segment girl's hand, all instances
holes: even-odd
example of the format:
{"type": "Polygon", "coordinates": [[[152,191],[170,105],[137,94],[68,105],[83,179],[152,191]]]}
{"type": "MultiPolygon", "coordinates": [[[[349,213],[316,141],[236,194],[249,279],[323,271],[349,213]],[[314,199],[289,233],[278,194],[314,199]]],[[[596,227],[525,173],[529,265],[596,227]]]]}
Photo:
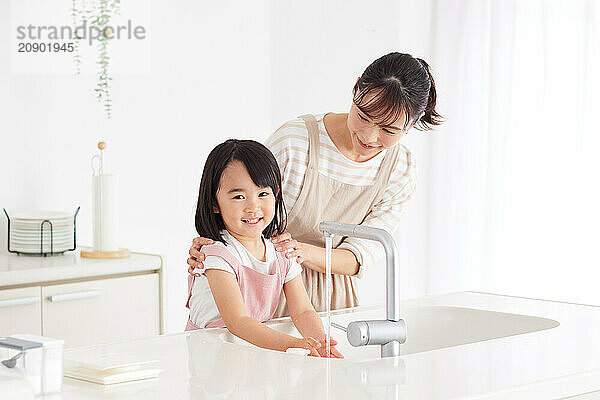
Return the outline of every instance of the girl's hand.
{"type": "Polygon", "coordinates": [[[285,253],[286,258],[291,259],[296,258],[296,262],[301,265],[304,261],[304,255],[303,251],[300,247],[301,244],[298,241],[294,240],[289,232],[286,232],[280,235],[273,236],[271,240],[273,242],[276,251],[285,253]]]}
{"type": "Polygon", "coordinates": [[[203,263],[201,262],[205,260],[205,254],[200,251],[201,247],[205,245],[209,245],[215,243],[210,239],[201,237],[197,237],[193,239],[193,243],[189,251],[190,256],[187,260],[188,268],[188,273],[196,277],[200,276],[201,274],[193,271],[196,268],[203,269],[204,267],[203,263]]]}
{"type": "Polygon", "coordinates": [[[319,357],[318,353],[316,351],[321,345],[319,341],[312,337],[307,337],[305,338],[296,338],[296,339],[292,345],[291,348],[299,348],[306,349],[310,350],[310,355],[313,356],[313,355],[319,357]]]}
{"type": "MultiPolygon", "coordinates": [[[[310,350],[309,356],[318,357],[327,357],[326,350],[326,337],[324,336],[318,340],[312,337],[299,338],[293,346],[297,348],[302,348],[310,350]]],[[[334,347],[339,343],[332,338],[331,337],[330,346],[330,358],[344,358],[343,355],[334,347]]]]}
{"type": "MultiPolygon", "coordinates": [[[[343,355],[334,347],[339,343],[337,341],[332,338],[330,338],[330,357],[328,358],[339,358],[344,359],[343,355]]],[[[326,350],[326,337],[324,334],[323,336],[319,338],[320,347],[316,350],[318,354],[319,357],[327,357],[326,350]]],[[[311,351],[311,355],[313,355],[312,353],[311,351]]]]}

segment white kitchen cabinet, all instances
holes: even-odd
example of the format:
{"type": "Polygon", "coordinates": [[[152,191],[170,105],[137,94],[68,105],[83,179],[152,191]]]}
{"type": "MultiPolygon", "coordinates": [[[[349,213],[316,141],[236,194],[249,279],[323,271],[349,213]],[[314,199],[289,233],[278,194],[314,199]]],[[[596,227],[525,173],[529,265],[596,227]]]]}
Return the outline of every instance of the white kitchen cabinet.
{"type": "Polygon", "coordinates": [[[40,287],[34,287],[0,290],[0,337],[19,332],[25,332],[39,335],[42,333],[41,324],[41,304],[40,287]]]}
{"type": "Polygon", "coordinates": [[[87,259],[79,257],[79,251],[59,256],[49,257],[20,256],[12,254],[0,254],[0,336],[22,333],[48,336],[65,340],[65,347],[70,347],[122,341],[162,334],[164,330],[164,309],[163,258],[159,255],[132,253],[130,257],[121,259],[87,259]]]}
{"type": "Polygon", "coordinates": [[[65,340],[65,346],[70,347],[105,342],[121,341],[124,337],[134,339],[159,334],[160,329],[159,314],[159,281],[157,273],[135,276],[97,280],[78,283],[71,283],[42,287],[43,336],[61,338],[65,340]]]}

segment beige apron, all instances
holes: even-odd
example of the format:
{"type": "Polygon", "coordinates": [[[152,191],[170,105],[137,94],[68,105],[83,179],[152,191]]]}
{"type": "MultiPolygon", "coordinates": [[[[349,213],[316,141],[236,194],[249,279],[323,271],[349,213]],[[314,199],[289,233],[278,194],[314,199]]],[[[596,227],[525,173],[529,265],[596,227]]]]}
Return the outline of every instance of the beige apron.
{"type": "MultiPolygon", "coordinates": [[[[300,117],[307,123],[309,143],[308,155],[309,160],[304,181],[299,197],[288,215],[288,230],[294,239],[301,242],[324,247],[325,243],[323,236],[317,227],[321,221],[332,221],[353,224],[361,224],[369,212],[381,198],[394,168],[400,146],[395,146],[388,150],[381,163],[375,184],[370,186],[360,186],[342,183],[319,173],[319,162],[320,134],[316,118],[311,114],[300,117]]],[[[358,306],[358,279],[353,276],[332,274],[331,309],[337,309],[358,306]]],[[[326,310],[325,281],[325,274],[303,266],[302,275],[305,287],[316,311],[326,310]]],[[[289,315],[283,295],[274,317],[289,315]]],[[[333,240],[333,248],[339,246],[343,239],[336,236],[333,240]]]]}

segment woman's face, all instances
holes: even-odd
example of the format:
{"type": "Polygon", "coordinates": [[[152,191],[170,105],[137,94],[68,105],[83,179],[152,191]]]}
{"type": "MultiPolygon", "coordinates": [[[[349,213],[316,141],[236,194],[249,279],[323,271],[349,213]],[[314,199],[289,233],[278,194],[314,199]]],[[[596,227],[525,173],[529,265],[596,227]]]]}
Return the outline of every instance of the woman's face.
{"type": "Polygon", "coordinates": [[[360,110],[353,101],[350,111],[348,115],[347,124],[349,130],[354,151],[361,156],[370,157],[374,156],[383,150],[392,147],[401,139],[411,126],[404,128],[405,119],[405,115],[401,115],[399,119],[388,125],[381,125],[376,123],[367,115],[360,110]]]}

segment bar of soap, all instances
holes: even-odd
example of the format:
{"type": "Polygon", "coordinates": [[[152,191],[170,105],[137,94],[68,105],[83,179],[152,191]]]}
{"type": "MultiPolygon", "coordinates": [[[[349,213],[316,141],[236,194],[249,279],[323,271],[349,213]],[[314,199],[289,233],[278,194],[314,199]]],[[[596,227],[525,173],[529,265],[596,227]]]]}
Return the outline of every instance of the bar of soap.
{"type": "Polygon", "coordinates": [[[310,350],[302,348],[288,348],[286,351],[286,353],[302,355],[306,356],[310,354],[310,350]]]}

